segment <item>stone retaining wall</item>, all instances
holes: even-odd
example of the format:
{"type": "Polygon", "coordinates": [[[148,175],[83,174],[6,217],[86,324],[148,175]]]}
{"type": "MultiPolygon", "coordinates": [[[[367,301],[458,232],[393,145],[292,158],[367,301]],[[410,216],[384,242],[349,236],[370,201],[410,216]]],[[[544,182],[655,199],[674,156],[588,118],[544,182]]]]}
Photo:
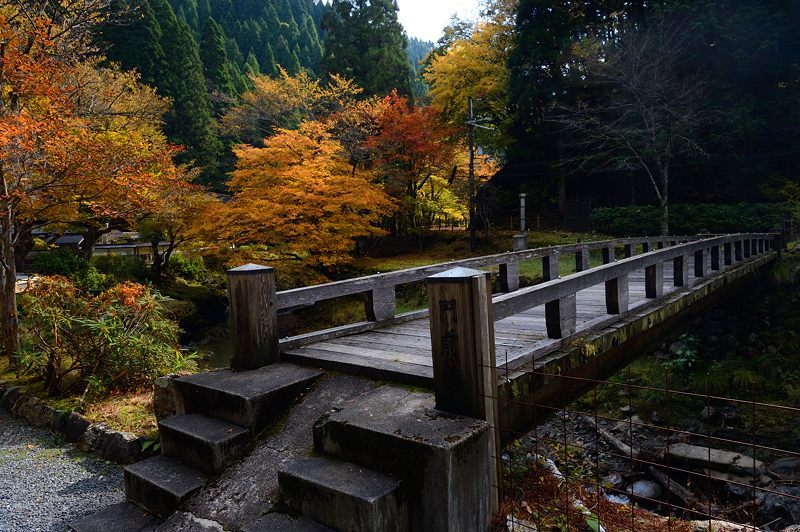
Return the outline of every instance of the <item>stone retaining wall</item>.
{"type": "Polygon", "coordinates": [[[0,406],[16,417],[24,420],[33,427],[46,428],[54,432],[63,434],[66,441],[74,444],[83,452],[92,452],[107,460],[120,464],[130,464],[147,457],[153,451],[147,452],[142,450],[143,443],[148,440],[131,433],[113,430],[100,423],[92,423],[79,413],[54,409],[36,397],[25,392],[25,388],[20,386],[8,387],[0,384],[0,406]]]}

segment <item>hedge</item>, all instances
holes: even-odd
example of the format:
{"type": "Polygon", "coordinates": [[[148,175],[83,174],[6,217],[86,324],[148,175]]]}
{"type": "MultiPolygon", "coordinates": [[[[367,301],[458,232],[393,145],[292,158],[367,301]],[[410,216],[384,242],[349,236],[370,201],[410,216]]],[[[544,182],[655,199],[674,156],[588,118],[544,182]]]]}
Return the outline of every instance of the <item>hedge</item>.
{"type": "MultiPolygon", "coordinates": [[[[684,234],[691,235],[703,232],[722,233],[747,231],[752,232],[766,232],[780,228],[784,215],[789,209],[787,205],[779,203],[747,204],[743,203],[738,205],[720,204],[681,204],[671,205],[669,219],[670,233],[674,235],[684,234]]],[[[658,207],[654,206],[599,207],[592,210],[592,228],[595,232],[617,236],[643,236],[660,234],[660,215],[658,207]]]]}

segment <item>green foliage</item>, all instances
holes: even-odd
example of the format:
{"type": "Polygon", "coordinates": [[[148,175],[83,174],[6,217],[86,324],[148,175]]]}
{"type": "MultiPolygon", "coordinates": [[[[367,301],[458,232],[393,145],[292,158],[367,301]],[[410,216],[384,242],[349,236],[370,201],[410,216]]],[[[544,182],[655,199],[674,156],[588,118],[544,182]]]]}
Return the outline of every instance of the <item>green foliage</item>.
{"type": "Polygon", "coordinates": [[[208,273],[202,257],[189,257],[181,253],[176,253],[171,256],[169,264],[169,273],[176,277],[191,281],[199,281],[204,279],[208,273]]]}
{"type": "Polygon", "coordinates": [[[113,280],[99,271],[90,263],[67,248],[58,248],[58,249],[37,255],[34,261],[34,270],[41,275],[56,275],[70,278],[83,290],[94,294],[98,293],[110,285],[113,280]]]}
{"type": "Polygon", "coordinates": [[[671,371],[679,373],[688,371],[697,365],[700,356],[699,349],[699,337],[689,334],[684,334],[679,337],[678,341],[673,344],[679,346],[672,354],[671,359],[665,363],[666,367],[671,371]]]}
{"type": "Polygon", "coordinates": [[[396,89],[401,95],[411,96],[409,66],[407,52],[408,40],[397,17],[398,7],[394,0],[334,0],[329,11],[323,19],[322,26],[326,33],[322,62],[325,72],[338,74],[352,80],[365,91],[365,95],[385,95],[396,89]]]}
{"type": "MultiPolygon", "coordinates": [[[[777,203],[741,204],[736,205],[714,204],[679,204],[670,206],[670,233],[678,235],[691,235],[706,231],[714,233],[739,232],[743,231],[764,232],[779,229],[787,206],[777,203]]],[[[592,226],[595,231],[616,236],[653,235],[660,235],[658,206],[628,206],[597,208],[592,210],[592,226]]]]}
{"type": "Polygon", "coordinates": [[[35,257],[34,261],[34,268],[36,272],[42,275],[58,275],[68,277],[73,277],[77,275],[84,275],[90,267],[89,263],[68,248],[59,248],[54,251],[40,254],[35,257]]]}
{"type": "Polygon", "coordinates": [[[194,356],[181,353],[177,348],[178,326],[165,316],[159,294],[142,285],[123,283],[94,296],[83,291],[66,277],[42,277],[37,286],[22,297],[22,366],[25,373],[41,377],[50,395],[64,395],[75,389],[83,388],[86,394],[96,396],[110,390],[130,390],[149,386],[154,378],[171,372],[195,369],[194,356]]]}
{"type": "Polygon", "coordinates": [[[117,281],[136,280],[142,280],[146,279],[148,273],[148,269],[142,260],[137,257],[117,255],[100,255],[92,258],[91,264],[100,272],[111,277],[117,281]]]}
{"type": "Polygon", "coordinates": [[[233,96],[235,92],[231,75],[229,69],[229,63],[225,47],[225,38],[221,28],[214,19],[209,17],[206,22],[200,43],[200,56],[202,61],[204,74],[210,93],[218,92],[223,96],[233,96]]]}

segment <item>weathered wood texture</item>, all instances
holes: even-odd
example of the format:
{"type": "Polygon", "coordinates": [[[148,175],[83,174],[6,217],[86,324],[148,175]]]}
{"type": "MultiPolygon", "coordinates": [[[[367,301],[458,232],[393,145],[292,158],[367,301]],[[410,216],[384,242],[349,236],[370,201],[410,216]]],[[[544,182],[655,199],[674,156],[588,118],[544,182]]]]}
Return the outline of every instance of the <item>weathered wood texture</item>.
{"type": "Polygon", "coordinates": [[[231,361],[231,368],[238,370],[256,369],[275,362],[279,361],[279,352],[275,273],[273,268],[251,264],[227,271],[230,308],[230,329],[233,342],[233,353],[231,361]]]}
{"type": "Polygon", "coordinates": [[[502,464],[499,457],[499,421],[494,326],[492,311],[491,286],[486,273],[463,268],[458,268],[430,277],[427,281],[429,300],[429,318],[436,404],[437,409],[488,421],[492,435],[490,446],[490,456],[495,457],[495,466],[492,470],[493,504],[496,510],[498,506],[498,488],[502,472],[502,464]]]}
{"type": "Polygon", "coordinates": [[[664,263],[658,262],[645,268],[645,282],[646,298],[658,298],[663,295],[664,287],[664,263]]]}
{"type": "Polygon", "coordinates": [[[629,278],[627,274],[605,281],[606,309],[608,314],[618,314],[626,312],[629,307],[629,285],[628,287],[629,278]]]}
{"type": "Polygon", "coordinates": [[[577,310],[576,295],[573,294],[545,304],[545,315],[547,334],[548,338],[555,339],[565,338],[575,333],[577,325],[577,310]]]}
{"type": "Polygon", "coordinates": [[[513,292],[519,289],[520,284],[519,275],[519,262],[500,263],[499,271],[501,291],[508,293],[509,292],[513,292]]]}
{"type": "Polygon", "coordinates": [[[396,301],[395,288],[393,287],[384,287],[376,288],[365,293],[365,312],[366,316],[369,321],[382,321],[394,319],[396,311],[396,301]]]}

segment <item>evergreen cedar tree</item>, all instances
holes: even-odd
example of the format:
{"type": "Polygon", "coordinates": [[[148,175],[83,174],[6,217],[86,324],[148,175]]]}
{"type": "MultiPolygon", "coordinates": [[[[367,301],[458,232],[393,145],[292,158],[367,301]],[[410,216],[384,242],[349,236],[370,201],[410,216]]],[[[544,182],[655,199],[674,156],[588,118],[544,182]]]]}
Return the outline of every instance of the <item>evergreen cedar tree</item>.
{"type": "Polygon", "coordinates": [[[87,45],[85,31],[90,28],[95,12],[67,11],[60,13],[61,26],[42,18],[13,15],[13,11],[5,11],[0,17],[0,60],[0,188],[5,192],[0,198],[0,335],[4,352],[13,366],[19,347],[18,322],[15,288],[17,259],[28,252],[34,222],[49,220],[65,226],[91,228],[99,222],[127,218],[132,224],[137,214],[157,208],[152,200],[165,190],[179,191],[186,183],[171,161],[174,153],[161,132],[160,118],[168,106],[152,89],[140,83],[136,75],[105,67],[97,60],[84,60],[87,45]]]}
{"type": "Polygon", "coordinates": [[[366,95],[385,95],[396,89],[401,96],[411,96],[407,51],[408,41],[402,26],[397,19],[398,7],[395,0],[334,0],[330,11],[323,17],[322,26],[326,34],[324,54],[322,64],[325,72],[339,74],[353,81],[364,90],[366,95]]]}
{"type": "Polygon", "coordinates": [[[796,59],[800,54],[800,20],[797,15],[797,2],[766,0],[736,0],[722,4],[710,0],[649,2],[520,0],[516,12],[515,37],[508,61],[510,115],[508,165],[495,182],[510,189],[522,189],[542,198],[542,206],[557,204],[564,186],[571,197],[592,197],[594,204],[652,203],[657,200],[646,177],[641,171],[611,172],[595,175],[573,173],[564,184],[564,162],[573,155],[569,140],[547,116],[558,107],[604,99],[604,89],[588,82],[581,74],[581,63],[590,59],[594,50],[614,51],[618,27],[648,25],[661,16],[682,21],[684,28],[691,29],[692,48],[686,55],[685,69],[689,72],[700,71],[705,78],[706,103],[720,122],[701,131],[697,141],[709,155],[704,158],[681,156],[675,161],[679,170],[671,173],[670,192],[671,202],[755,202],[776,199],[772,192],[785,180],[795,180],[800,173],[800,162],[796,155],[800,134],[794,119],[800,112],[800,101],[796,59]]]}

